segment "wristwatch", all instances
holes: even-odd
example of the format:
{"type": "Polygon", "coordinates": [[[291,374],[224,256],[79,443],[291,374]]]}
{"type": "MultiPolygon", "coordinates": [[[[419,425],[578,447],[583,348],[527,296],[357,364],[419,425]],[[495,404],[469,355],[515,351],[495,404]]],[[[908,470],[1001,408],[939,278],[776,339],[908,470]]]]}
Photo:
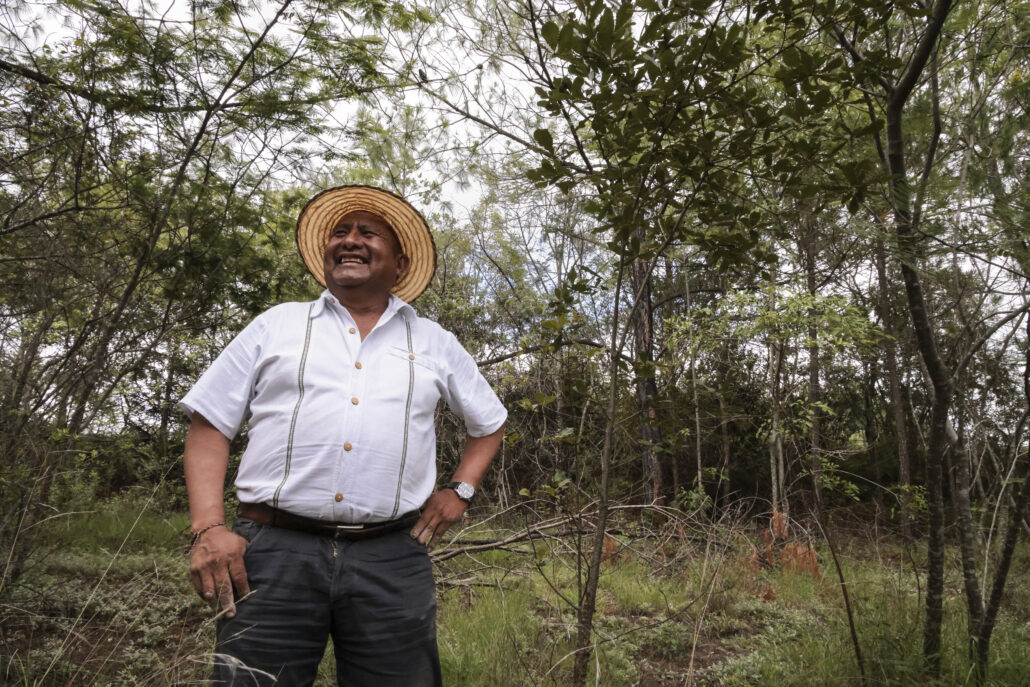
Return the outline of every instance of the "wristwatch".
{"type": "Polygon", "coordinates": [[[468,483],[455,481],[447,484],[445,488],[451,489],[456,492],[459,498],[468,503],[470,503],[475,494],[475,487],[468,483]]]}

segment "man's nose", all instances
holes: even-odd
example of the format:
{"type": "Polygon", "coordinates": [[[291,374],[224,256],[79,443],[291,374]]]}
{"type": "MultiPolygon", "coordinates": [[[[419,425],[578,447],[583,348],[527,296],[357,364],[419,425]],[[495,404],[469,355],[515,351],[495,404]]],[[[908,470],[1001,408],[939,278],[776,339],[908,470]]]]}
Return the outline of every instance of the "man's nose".
{"type": "Polygon", "coordinates": [[[356,246],[360,245],[362,237],[360,230],[353,228],[355,229],[348,230],[343,233],[341,239],[341,243],[345,246],[356,246]]]}

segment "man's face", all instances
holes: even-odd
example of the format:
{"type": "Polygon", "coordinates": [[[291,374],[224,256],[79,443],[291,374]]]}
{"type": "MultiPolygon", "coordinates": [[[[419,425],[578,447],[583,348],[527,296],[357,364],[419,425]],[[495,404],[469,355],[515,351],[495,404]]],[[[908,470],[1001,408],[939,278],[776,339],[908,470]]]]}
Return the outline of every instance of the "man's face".
{"type": "Polygon", "coordinates": [[[398,240],[385,221],[377,215],[367,212],[360,211],[350,213],[341,218],[331,233],[324,252],[324,273],[327,287],[335,294],[334,286],[346,289],[358,289],[372,294],[381,293],[386,295],[409,266],[409,258],[401,252],[398,240]]]}

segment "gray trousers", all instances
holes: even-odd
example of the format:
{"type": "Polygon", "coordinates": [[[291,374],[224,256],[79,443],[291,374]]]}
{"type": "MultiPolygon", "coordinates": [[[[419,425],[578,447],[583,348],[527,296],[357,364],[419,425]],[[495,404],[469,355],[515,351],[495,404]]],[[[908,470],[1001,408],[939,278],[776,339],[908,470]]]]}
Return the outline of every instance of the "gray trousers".
{"type": "Polygon", "coordinates": [[[218,622],[214,684],[237,687],[307,687],[313,683],[329,637],[333,638],[339,687],[438,687],[442,685],[435,629],[436,605],[431,563],[424,547],[410,537],[406,530],[360,541],[347,541],[265,525],[243,518],[237,520],[233,530],[249,541],[244,560],[252,595],[238,603],[236,617],[218,622]]]}

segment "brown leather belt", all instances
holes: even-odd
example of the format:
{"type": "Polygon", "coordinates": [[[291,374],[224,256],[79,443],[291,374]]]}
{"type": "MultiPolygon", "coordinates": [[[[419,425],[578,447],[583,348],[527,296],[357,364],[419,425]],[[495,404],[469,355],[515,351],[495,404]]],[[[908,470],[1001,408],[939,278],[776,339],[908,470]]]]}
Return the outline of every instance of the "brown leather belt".
{"type": "Polygon", "coordinates": [[[238,509],[238,516],[246,518],[262,524],[318,535],[350,540],[359,540],[372,538],[412,527],[419,520],[419,511],[409,512],[394,520],[361,524],[350,524],[327,521],[295,515],[283,510],[274,508],[263,503],[241,503],[238,509]]]}

